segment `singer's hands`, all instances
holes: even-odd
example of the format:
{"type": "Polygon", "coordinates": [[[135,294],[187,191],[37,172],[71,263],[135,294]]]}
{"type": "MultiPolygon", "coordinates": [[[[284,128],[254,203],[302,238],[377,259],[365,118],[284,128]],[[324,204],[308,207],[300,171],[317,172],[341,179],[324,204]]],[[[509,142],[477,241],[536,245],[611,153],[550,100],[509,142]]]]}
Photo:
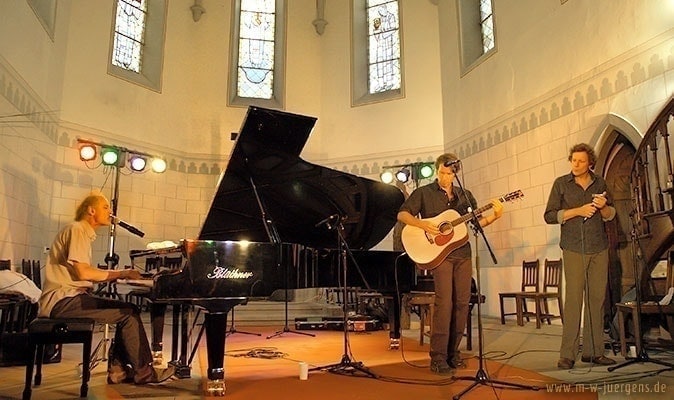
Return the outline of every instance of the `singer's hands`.
{"type": "Polygon", "coordinates": [[[597,209],[593,203],[587,203],[580,207],[579,208],[579,216],[583,217],[586,219],[590,218],[596,213],[597,209]]]}
{"type": "Polygon", "coordinates": [[[595,213],[601,210],[605,207],[607,203],[606,192],[599,194],[593,194],[593,199],[591,203],[585,204],[578,209],[578,214],[585,219],[591,218],[595,213]]]}
{"type": "Polygon", "coordinates": [[[596,209],[597,209],[601,210],[606,204],[607,203],[606,192],[601,193],[603,194],[594,194],[593,197],[592,203],[596,209]]]}

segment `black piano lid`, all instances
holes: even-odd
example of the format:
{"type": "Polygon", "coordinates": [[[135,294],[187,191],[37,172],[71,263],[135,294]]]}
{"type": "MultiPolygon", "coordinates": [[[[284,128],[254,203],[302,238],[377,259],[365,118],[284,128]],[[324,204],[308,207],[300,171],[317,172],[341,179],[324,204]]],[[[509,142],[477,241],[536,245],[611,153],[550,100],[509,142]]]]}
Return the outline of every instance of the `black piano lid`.
{"type": "Polygon", "coordinates": [[[402,192],[397,188],[380,182],[316,165],[303,160],[299,156],[315,123],[316,118],[256,107],[249,107],[226,169],[221,177],[215,195],[199,236],[200,240],[246,240],[256,242],[271,242],[253,186],[255,185],[267,217],[273,223],[281,242],[295,243],[317,248],[337,248],[337,237],[335,231],[317,223],[331,215],[337,214],[343,218],[345,240],[351,249],[369,249],[381,241],[394,226],[398,210],[404,199],[402,192]]]}

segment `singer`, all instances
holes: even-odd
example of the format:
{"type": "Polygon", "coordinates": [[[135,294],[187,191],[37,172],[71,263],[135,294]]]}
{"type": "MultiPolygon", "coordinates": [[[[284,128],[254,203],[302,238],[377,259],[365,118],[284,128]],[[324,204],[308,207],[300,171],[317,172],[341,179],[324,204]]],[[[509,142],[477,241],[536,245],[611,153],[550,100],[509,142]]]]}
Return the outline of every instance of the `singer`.
{"type": "Polygon", "coordinates": [[[585,307],[583,330],[583,341],[581,361],[598,365],[611,365],[617,363],[612,359],[604,356],[604,341],[603,337],[604,317],[603,307],[608,277],[608,238],[603,224],[615,218],[616,210],[610,203],[605,180],[591,171],[597,161],[594,151],[587,143],[573,145],[568,156],[571,172],[557,178],[553,183],[544,214],[544,219],[547,224],[561,224],[560,245],[564,262],[565,290],[564,317],[560,358],[557,365],[560,369],[573,369],[579,348],[580,321],[584,298],[587,303],[585,307]]]}
{"type": "Polygon", "coordinates": [[[126,382],[139,384],[158,383],[168,380],[175,372],[174,366],[163,370],[152,368],[153,358],[148,340],[138,308],[132,304],[113,299],[94,296],[90,290],[94,283],[114,281],[118,279],[141,279],[140,273],[135,269],[115,270],[102,270],[93,265],[91,258],[92,243],[96,238],[95,228],[111,225],[112,215],[108,199],[99,192],[88,196],[78,206],[74,221],[65,226],[57,235],[51,246],[44,269],[44,279],[42,295],[39,301],[39,316],[51,318],[93,318],[97,323],[116,324],[114,344],[110,349],[108,367],[108,383],[113,384],[126,382]]]}

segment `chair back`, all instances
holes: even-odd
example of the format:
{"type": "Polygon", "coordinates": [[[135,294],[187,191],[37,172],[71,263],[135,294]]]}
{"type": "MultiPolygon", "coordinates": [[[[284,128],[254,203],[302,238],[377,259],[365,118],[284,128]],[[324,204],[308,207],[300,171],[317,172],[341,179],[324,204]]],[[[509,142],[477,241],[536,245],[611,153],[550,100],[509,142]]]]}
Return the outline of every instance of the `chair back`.
{"type": "Polygon", "coordinates": [[[162,263],[162,258],[159,256],[155,256],[153,257],[146,257],[145,262],[145,272],[148,273],[152,271],[153,270],[158,270],[162,263]]]}
{"type": "Polygon", "coordinates": [[[7,260],[2,259],[4,260],[0,260],[0,270],[10,270],[11,268],[11,260],[7,259],[7,260]]]}
{"type": "Polygon", "coordinates": [[[562,276],[562,272],[563,264],[561,259],[555,260],[549,260],[546,258],[544,262],[544,271],[543,292],[547,292],[552,291],[549,289],[555,289],[556,293],[561,293],[562,276]]]}
{"type": "Polygon", "coordinates": [[[667,265],[666,278],[665,285],[666,291],[670,289],[668,288],[674,287],[674,251],[670,250],[668,254],[667,265]]]}
{"type": "Polygon", "coordinates": [[[540,260],[536,259],[535,261],[523,261],[522,266],[522,273],[521,292],[530,291],[539,292],[540,286],[539,280],[540,260]]]}
{"type": "Polygon", "coordinates": [[[40,261],[38,260],[33,260],[31,263],[32,275],[32,279],[36,286],[41,289],[41,270],[40,261]]]}
{"type": "Polygon", "coordinates": [[[170,270],[178,269],[182,266],[182,262],[183,260],[182,256],[165,256],[164,259],[163,267],[170,270]]]}
{"type": "Polygon", "coordinates": [[[33,280],[33,275],[32,266],[30,260],[22,259],[21,266],[21,273],[30,279],[33,280]]]}

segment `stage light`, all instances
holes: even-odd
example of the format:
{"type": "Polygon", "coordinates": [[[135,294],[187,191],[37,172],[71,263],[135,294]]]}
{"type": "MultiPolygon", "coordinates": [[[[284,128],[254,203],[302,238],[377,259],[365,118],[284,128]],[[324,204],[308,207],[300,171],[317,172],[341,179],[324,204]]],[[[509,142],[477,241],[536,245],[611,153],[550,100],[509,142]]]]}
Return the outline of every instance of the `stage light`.
{"type": "Polygon", "coordinates": [[[432,177],[434,173],[434,165],[429,163],[428,164],[424,164],[420,167],[419,172],[419,174],[422,179],[426,179],[432,177]]]}
{"type": "Polygon", "coordinates": [[[95,159],[96,157],[96,146],[92,144],[84,144],[80,146],[79,151],[79,156],[81,161],[90,161],[95,159]]]}
{"type": "Polygon", "coordinates": [[[388,184],[392,183],[394,179],[394,176],[392,172],[388,170],[386,170],[380,174],[380,179],[383,183],[388,184]]]}
{"type": "Polygon", "coordinates": [[[406,183],[409,179],[411,174],[409,168],[402,168],[395,175],[397,180],[402,183],[406,183]]]}
{"type": "Polygon", "coordinates": [[[167,167],[166,161],[160,158],[156,158],[152,160],[151,165],[152,171],[156,173],[162,173],[166,171],[167,167]]]}
{"type": "Polygon", "coordinates": [[[104,165],[113,166],[120,166],[120,167],[124,165],[124,160],[121,156],[119,149],[114,147],[102,147],[101,152],[101,157],[104,165]]]}
{"type": "Polygon", "coordinates": [[[140,172],[144,170],[147,164],[147,161],[145,157],[139,155],[133,154],[129,156],[129,165],[131,170],[136,172],[140,172]]]}

